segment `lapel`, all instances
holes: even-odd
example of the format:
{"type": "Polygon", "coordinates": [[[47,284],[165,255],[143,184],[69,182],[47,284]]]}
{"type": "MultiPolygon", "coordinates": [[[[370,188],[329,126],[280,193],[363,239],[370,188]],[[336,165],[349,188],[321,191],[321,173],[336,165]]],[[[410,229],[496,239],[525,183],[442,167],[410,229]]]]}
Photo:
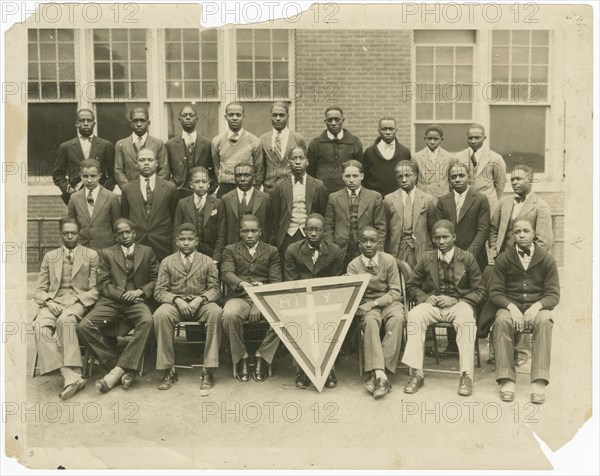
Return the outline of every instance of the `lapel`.
{"type": "MultiPolygon", "coordinates": [[[[173,266],[177,272],[178,272],[183,275],[186,275],[185,271],[185,267],[179,251],[178,250],[175,254],[175,258],[173,261],[173,266]]],[[[192,263],[192,268],[194,267],[194,263],[192,263]]]]}
{"type": "MultiPolygon", "coordinates": [[[[90,216],[90,221],[93,221],[95,219],[102,208],[106,203],[108,199],[108,194],[106,190],[99,184],[99,191],[97,197],[96,202],[93,208],[93,213],[91,217],[90,216]]],[[[86,211],[88,207],[86,202],[86,211]]]]}
{"type": "Polygon", "coordinates": [[[340,195],[336,198],[340,206],[340,207],[346,215],[347,219],[350,220],[350,200],[347,188],[345,187],[340,191],[340,195]]]}
{"type": "Polygon", "coordinates": [[[305,177],[305,202],[307,211],[307,215],[311,213],[313,199],[316,189],[316,182],[307,174],[305,177]]]}
{"type": "MultiPolygon", "coordinates": [[[[120,244],[117,244],[113,246],[114,261],[120,266],[125,273],[126,271],[125,256],[122,249],[120,244]]],[[[134,250],[136,250],[138,245],[134,245],[134,250]]],[[[137,251],[134,251],[134,258],[137,253],[137,251]]]]}
{"type": "Polygon", "coordinates": [[[446,197],[447,206],[449,214],[450,220],[453,224],[454,225],[456,225],[457,221],[456,212],[456,205],[454,195],[454,191],[451,191],[446,197]]]}
{"type": "Polygon", "coordinates": [[[428,259],[428,269],[436,290],[439,290],[440,286],[439,284],[438,267],[438,252],[437,250],[434,252],[432,252],[432,259],[428,259]]]}
{"type": "Polygon", "coordinates": [[[184,148],[186,147],[185,143],[180,133],[175,139],[175,145],[174,149],[175,149],[179,159],[184,163],[185,163],[185,152],[184,148]]]}
{"type": "MultiPolygon", "coordinates": [[[[137,243],[134,247],[134,252],[133,269],[133,273],[135,274],[142,260],[142,254],[143,254],[138,244],[137,243]]],[[[121,249],[121,253],[122,255],[122,251],[121,249]]]]}
{"type": "MultiPolygon", "coordinates": [[[[476,177],[482,174],[490,160],[490,150],[486,148],[484,148],[481,155],[480,160],[477,166],[477,170],[476,177]]],[[[469,156],[469,160],[470,162],[470,158],[469,156]]]]}
{"type": "MultiPolygon", "coordinates": [[[[266,250],[266,246],[263,242],[259,240],[257,246],[256,253],[255,253],[253,258],[251,258],[252,261],[256,261],[263,255],[266,250]]],[[[250,256],[248,252],[247,252],[249,257],[250,256]]]]}
{"type": "MultiPolygon", "coordinates": [[[[72,145],[75,155],[81,159],[79,160],[83,160],[85,158],[83,152],[79,138],[80,137],[77,137],[73,140],[72,145]]],[[[90,151],[90,158],[91,156],[91,149],[90,151]]]]}
{"type": "Polygon", "coordinates": [[[134,196],[138,199],[133,201],[137,206],[139,211],[141,212],[142,216],[146,217],[146,212],[144,208],[144,198],[141,191],[141,181],[142,177],[141,174],[139,179],[131,183],[135,184],[134,189],[135,187],[134,196]]]}
{"type": "Polygon", "coordinates": [[[415,187],[415,197],[413,205],[413,215],[412,213],[413,221],[412,226],[413,234],[417,227],[417,223],[424,205],[424,197],[422,193],[419,189],[415,187]]]}
{"type": "Polygon", "coordinates": [[[72,269],[72,277],[74,277],[82,266],[84,258],[83,255],[83,251],[82,247],[78,245],[74,250],[74,257],[72,269]]]}
{"type": "MultiPolygon", "coordinates": [[[[314,265],[314,274],[316,275],[323,267],[326,264],[327,260],[328,251],[328,247],[324,241],[322,241],[320,247],[319,251],[319,255],[314,265]]],[[[311,253],[307,253],[310,251],[306,245],[307,255],[307,261],[309,268],[313,266],[311,253]]]]}
{"type": "MultiPolygon", "coordinates": [[[[197,217],[195,205],[194,200],[194,196],[196,195],[192,195],[191,194],[190,199],[185,200],[183,203],[184,208],[192,223],[196,226],[197,224],[197,217]]],[[[207,197],[205,205],[205,207],[207,206],[209,197],[207,197]]]]}
{"type": "Polygon", "coordinates": [[[90,150],[89,158],[97,158],[100,146],[98,139],[95,135],[92,139],[90,150]]]}
{"type": "Polygon", "coordinates": [[[472,189],[472,187],[470,187],[466,195],[464,200],[463,205],[460,211],[460,216],[456,222],[460,222],[465,215],[468,209],[472,206],[475,201],[474,193],[472,189]]]}
{"type": "Polygon", "coordinates": [[[215,199],[212,195],[207,195],[203,212],[203,226],[206,226],[207,223],[210,218],[215,205],[215,199]]]}
{"type": "Polygon", "coordinates": [[[73,195],[73,199],[80,210],[83,214],[88,220],[88,222],[91,222],[91,218],[90,216],[86,198],[87,189],[84,188],[77,192],[73,195]],[[75,195],[78,193],[80,195],[75,195]]]}
{"type": "Polygon", "coordinates": [[[537,201],[537,197],[531,193],[529,197],[523,202],[523,205],[519,214],[520,215],[526,215],[534,209],[537,201]]]}
{"type": "MultiPolygon", "coordinates": [[[[197,251],[193,253],[193,259],[191,268],[187,276],[190,277],[195,273],[201,268],[202,255],[197,251]]],[[[183,267],[183,263],[180,258],[182,265],[183,267]]]]}
{"type": "Polygon", "coordinates": [[[229,202],[232,210],[237,220],[238,218],[239,220],[239,206],[237,192],[237,186],[233,191],[223,196],[222,199],[229,202]]]}
{"type": "Polygon", "coordinates": [[[253,192],[253,206],[252,211],[253,215],[256,215],[256,213],[263,201],[263,196],[259,194],[257,189],[256,188],[253,192]]]}
{"type": "Polygon", "coordinates": [[[122,145],[122,147],[127,153],[131,159],[135,162],[136,160],[137,155],[133,142],[132,136],[130,134],[124,141],[122,145]]]}
{"type": "MultiPolygon", "coordinates": [[[[506,204],[509,206],[503,206],[501,210],[501,220],[500,222],[506,225],[506,228],[508,228],[508,224],[511,218],[512,212],[514,205],[514,198],[511,197],[511,201],[506,204]]],[[[502,240],[504,237],[503,235],[502,240]]]]}
{"type": "Polygon", "coordinates": [[[64,247],[62,246],[56,250],[56,259],[50,261],[51,265],[54,269],[55,274],[57,279],[57,290],[60,286],[60,284],[62,277],[63,266],[64,254],[64,247]]]}
{"type": "Polygon", "coordinates": [[[392,194],[391,198],[395,209],[400,221],[400,229],[402,229],[403,225],[403,209],[402,194],[400,190],[398,189],[397,191],[392,194]]]}
{"type": "Polygon", "coordinates": [[[314,270],[315,274],[320,260],[320,255],[315,264],[313,264],[312,259],[312,254],[305,239],[299,249],[300,255],[300,259],[307,269],[314,270]]]}
{"type": "Polygon", "coordinates": [[[358,205],[358,217],[360,218],[365,211],[370,202],[370,198],[367,198],[367,190],[363,187],[361,187],[361,190],[358,197],[359,204],[358,205]]]}
{"type": "Polygon", "coordinates": [[[288,212],[291,217],[293,205],[293,183],[291,178],[286,178],[282,188],[283,188],[284,195],[286,204],[287,204],[288,212]]]}
{"type": "Polygon", "coordinates": [[[155,187],[153,195],[152,208],[151,217],[155,216],[159,209],[164,196],[165,191],[164,189],[164,185],[159,177],[156,177],[155,187]]]}
{"type": "Polygon", "coordinates": [[[456,246],[453,259],[454,277],[454,283],[457,288],[459,283],[462,277],[465,272],[465,267],[463,259],[463,254],[459,250],[456,246]]]}

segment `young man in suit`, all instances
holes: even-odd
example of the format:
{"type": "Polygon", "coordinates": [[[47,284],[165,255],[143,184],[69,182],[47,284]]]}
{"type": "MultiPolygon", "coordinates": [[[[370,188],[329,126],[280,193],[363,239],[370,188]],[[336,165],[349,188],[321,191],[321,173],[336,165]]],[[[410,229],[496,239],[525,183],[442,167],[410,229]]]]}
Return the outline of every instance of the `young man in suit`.
{"type": "Polygon", "coordinates": [[[35,319],[36,330],[39,334],[36,340],[41,375],[59,369],[64,381],[63,389],[58,396],[63,400],[67,400],[85,387],[86,381],[81,375],[82,361],[75,325],[98,300],[99,294],[96,284],[98,264],[97,251],[78,245],[79,224],[75,218],[65,217],[60,220],[59,227],[63,246],[46,253],[43,259],[35,291],[33,297],[40,308],[35,319]]]}
{"type": "Polygon", "coordinates": [[[236,188],[223,196],[222,201],[225,213],[225,246],[239,242],[240,233],[240,220],[243,215],[251,214],[257,217],[261,226],[262,234],[262,238],[265,242],[269,242],[272,226],[267,222],[271,217],[271,207],[269,195],[255,188],[256,173],[253,165],[243,164],[237,164],[234,169],[234,177],[236,184],[236,188]]]}
{"type": "Polygon", "coordinates": [[[135,224],[127,219],[120,219],[115,223],[114,232],[117,244],[100,251],[100,264],[98,274],[98,286],[101,296],[94,308],[77,326],[78,335],[92,353],[109,372],[102,378],[96,381],[96,386],[101,393],[105,393],[121,382],[123,389],[128,389],[134,381],[134,372],[140,372],[145,347],[153,326],[152,313],[147,302],[152,299],[158,272],[158,262],[151,248],[143,245],[135,244],[135,224]],[[118,325],[119,319],[134,328],[133,338],[129,341],[120,356],[112,345],[106,342],[103,332],[107,328],[118,325]]]}
{"type": "Polygon", "coordinates": [[[243,128],[244,111],[243,104],[233,101],[226,106],[225,115],[228,125],[228,130],[224,133],[213,138],[211,142],[211,153],[218,184],[217,197],[220,198],[225,194],[235,189],[236,185],[234,176],[236,164],[253,165],[256,175],[256,186],[260,187],[264,180],[264,166],[263,151],[258,138],[243,128]]]}
{"type": "Polygon", "coordinates": [[[79,221],[81,227],[79,237],[80,244],[97,250],[114,245],[115,237],[112,231],[114,224],[121,214],[119,199],[116,194],[106,189],[99,184],[101,167],[98,161],[94,159],[85,159],[80,164],[80,176],[83,184],[83,188],[71,195],[68,205],[68,216],[75,218],[79,221]]]}
{"type": "Polygon", "coordinates": [[[431,229],[436,219],[436,199],[431,195],[416,188],[419,174],[419,169],[417,163],[412,161],[402,161],[396,165],[395,174],[399,189],[385,196],[384,205],[387,227],[385,246],[385,250],[396,258],[406,262],[413,268],[422,255],[433,248],[431,240],[431,229]]]}
{"type": "Polygon", "coordinates": [[[514,245],[497,257],[489,285],[489,299],[497,309],[493,334],[496,364],[496,379],[500,387],[500,400],[508,402],[513,402],[515,383],[514,340],[515,332],[532,332],[531,403],[542,405],[545,401],[545,388],[549,382],[549,371],[551,355],[551,342],[553,323],[552,309],[559,303],[560,289],[558,269],[552,256],[534,241],[535,226],[530,217],[519,217],[514,219],[513,228],[514,245]]]}
{"type": "Polygon", "coordinates": [[[379,136],[372,145],[365,150],[363,160],[363,168],[365,176],[364,182],[364,186],[370,189],[378,192],[383,196],[391,193],[398,189],[398,184],[395,178],[395,170],[398,164],[402,161],[410,161],[411,157],[410,149],[408,149],[397,140],[396,135],[397,131],[395,118],[389,117],[384,117],[380,119],[378,128],[379,136]]]}
{"type": "Polygon", "coordinates": [[[471,124],[467,130],[467,139],[469,147],[462,151],[455,154],[455,158],[467,165],[469,172],[470,184],[476,192],[482,193],[488,198],[491,212],[494,213],[499,201],[503,194],[506,181],[506,165],[502,156],[490,150],[484,143],[486,139],[485,128],[479,124],[471,124]]]}
{"type": "Polygon", "coordinates": [[[363,163],[363,148],[361,140],[342,126],[345,120],[341,107],[328,107],[325,111],[325,118],[326,130],[317,137],[313,139],[309,145],[307,155],[309,161],[308,174],[324,182],[328,193],[337,192],[345,186],[339,174],[339,167],[348,160],[353,160],[363,163]]]}
{"type": "Polygon", "coordinates": [[[168,140],[165,144],[166,148],[171,176],[171,180],[177,187],[181,199],[191,195],[195,192],[189,187],[191,178],[189,172],[194,168],[200,166],[205,168],[209,173],[212,179],[216,182],[211,155],[211,142],[197,133],[196,127],[198,116],[193,106],[189,104],[181,109],[178,119],[182,127],[182,133],[168,140]]]}
{"type": "Polygon", "coordinates": [[[272,105],[271,114],[272,130],[262,135],[259,139],[262,148],[264,160],[264,191],[270,193],[277,181],[289,176],[289,167],[288,163],[290,156],[294,149],[298,147],[306,150],[307,146],[305,140],[298,132],[290,130],[288,126],[289,114],[289,106],[284,102],[276,102],[272,105]]]}
{"type": "Polygon", "coordinates": [[[418,187],[425,192],[430,194],[437,198],[447,194],[450,192],[447,179],[447,175],[449,164],[453,159],[453,154],[445,150],[440,146],[444,138],[443,128],[436,124],[426,127],[424,139],[426,143],[426,147],[417,152],[411,159],[417,163],[419,167],[418,187]]]}
{"type": "Polygon", "coordinates": [[[150,124],[149,115],[147,109],[142,107],[136,107],[129,112],[129,123],[132,130],[132,135],[118,141],[115,148],[115,178],[120,189],[123,190],[125,184],[137,180],[140,174],[137,164],[137,160],[140,150],[144,149],[148,149],[152,151],[157,161],[157,165],[156,174],[161,178],[168,181],[170,177],[169,166],[165,145],[160,139],[153,137],[148,134],[148,128],[150,124]]]}
{"type": "Polygon", "coordinates": [[[370,274],[370,280],[357,311],[364,337],[365,371],[369,374],[364,386],[376,400],[391,391],[392,386],[385,372],[395,373],[401,348],[404,319],[404,308],[398,264],[393,256],[380,251],[380,240],[377,230],[368,226],[361,230],[359,240],[361,255],[353,260],[348,266],[348,274],[370,274]],[[382,325],[385,331],[385,336],[382,341],[380,336],[382,325]]]}
{"type": "MultiPolygon", "coordinates": [[[[238,380],[246,383],[249,379],[249,355],[245,345],[243,327],[244,322],[260,322],[261,314],[246,292],[246,287],[282,282],[282,276],[278,249],[260,240],[261,228],[259,219],[253,215],[243,215],[240,220],[240,234],[241,240],[237,243],[225,247],[221,269],[223,282],[229,289],[229,295],[223,308],[222,323],[230,342],[231,353],[238,380]]],[[[271,364],[280,340],[273,329],[270,327],[255,355],[254,379],[258,382],[262,382],[268,378],[268,368],[271,364]]]]}
{"type": "Polygon", "coordinates": [[[121,216],[132,220],[136,226],[136,243],[144,244],[151,247],[160,261],[170,254],[172,249],[173,231],[172,224],[178,200],[178,194],[175,184],[156,176],[157,162],[153,151],[149,149],[142,149],[139,153],[137,160],[140,175],[138,179],[123,186],[121,201],[121,216]]]}
{"type": "Polygon", "coordinates": [[[115,186],[114,170],[115,150],[113,144],[104,139],[94,136],[95,118],[94,113],[88,109],[80,109],[76,115],[76,126],[78,133],[77,137],[61,144],[57,152],[53,174],[53,183],[61,189],[61,197],[66,205],[68,205],[70,196],[76,191],[82,188],[80,173],[80,161],[92,158],[97,160],[100,164],[100,183],[111,192],[115,186]]]}
{"type": "Polygon", "coordinates": [[[385,239],[386,229],[385,217],[382,196],[378,193],[361,186],[364,176],[361,163],[355,160],[349,160],[341,165],[344,188],[329,195],[325,216],[325,240],[335,242],[346,253],[344,265],[346,268],[348,263],[360,254],[358,246],[358,231],[366,226],[371,226],[378,230],[381,242],[385,239]]]}
{"type": "Polygon", "coordinates": [[[207,193],[210,186],[209,172],[203,166],[192,168],[189,174],[190,178],[190,187],[193,191],[193,195],[179,200],[175,214],[174,229],[178,229],[182,223],[191,223],[196,227],[198,243],[196,250],[212,258],[215,263],[220,263],[224,245],[225,235],[225,211],[221,200],[207,193]]]}
{"type": "Polygon", "coordinates": [[[219,366],[219,349],[222,309],[217,303],[221,297],[221,289],[216,266],[210,257],[196,251],[197,243],[196,228],[190,222],[178,226],[176,238],[177,252],[167,257],[160,265],[155,291],[155,300],[162,305],[154,312],[154,322],[157,344],[157,370],[164,370],[164,376],[158,387],[161,391],[169,389],[178,379],[174,364],[173,335],[173,324],[182,321],[196,321],[206,324],[206,333],[201,390],[208,391],[214,386],[214,372],[219,366]]]}
{"type": "Polygon", "coordinates": [[[482,283],[482,276],[476,261],[470,253],[462,250],[454,245],[456,237],[453,223],[447,220],[440,220],[434,224],[432,232],[433,240],[436,250],[427,252],[414,269],[413,275],[407,284],[407,294],[418,303],[407,315],[407,342],[402,362],[411,368],[412,375],[404,389],[404,393],[415,394],[424,383],[423,370],[423,354],[426,332],[429,325],[438,322],[451,322],[456,330],[460,359],[460,370],[461,374],[458,393],[462,396],[471,396],[474,370],[474,346],[476,331],[474,309],[485,297],[485,289],[482,283]]]}
{"type": "MultiPolygon", "coordinates": [[[[313,212],[305,219],[305,239],[291,244],[287,249],[285,256],[284,277],[285,281],[291,281],[327,277],[342,276],[343,270],[344,253],[335,243],[324,241],[324,234],[325,227],[323,216],[313,212]]],[[[295,384],[299,388],[309,388],[310,380],[303,370],[298,366],[295,384]]],[[[324,385],[328,388],[333,388],[338,384],[333,368],[324,385]]]]}
{"type": "Polygon", "coordinates": [[[324,214],[327,203],[327,194],[323,182],[306,174],[306,170],[308,163],[304,149],[297,147],[291,151],[289,160],[288,175],[275,185],[270,194],[270,202],[272,214],[271,222],[276,243],[280,251],[280,257],[284,266],[284,259],[286,250],[289,245],[303,239],[305,235],[304,226],[306,218],[311,213],[324,214]]]}

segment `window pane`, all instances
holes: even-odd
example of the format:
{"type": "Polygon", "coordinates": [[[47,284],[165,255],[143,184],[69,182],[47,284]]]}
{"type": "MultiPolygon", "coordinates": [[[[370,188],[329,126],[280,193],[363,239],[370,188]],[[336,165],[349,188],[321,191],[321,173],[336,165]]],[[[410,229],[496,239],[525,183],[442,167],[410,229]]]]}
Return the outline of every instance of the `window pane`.
{"type": "Polygon", "coordinates": [[[100,44],[100,43],[94,45],[94,57],[95,61],[109,61],[110,59],[110,52],[109,45],[107,44],[100,44]]]}
{"type": "Polygon", "coordinates": [[[56,46],[53,44],[41,44],[40,47],[40,56],[42,61],[55,61],[56,59],[56,46]]]}
{"type": "Polygon", "coordinates": [[[271,45],[268,43],[255,43],[254,51],[254,55],[256,60],[269,60],[271,57],[271,45]]]}
{"type": "Polygon", "coordinates": [[[125,29],[113,29],[111,30],[112,36],[112,40],[113,42],[120,41],[127,41],[128,39],[127,34],[127,30],[125,29]]]}
{"type": "Polygon", "coordinates": [[[433,103],[416,103],[416,120],[424,120],[433,119],[433,103]]]}
{"type": "Polygon", "coordinates": [[[146,39],[146,33],[144,29],[130,29],[129,32],[130,41],[137,41],[145,43],[146,39]]]}
{"type": "Polygon", "coordinates": [[[176,41],[174,42],[179,42],[181,38],[181,30],[179,29],[166,29],[165,32],[165,38],[167,42],[176,41]]]}
{"type": "Polygon", "coordinates": [[[134,61],[144,61],[146,57],[146,49],[145,44],[137,43],[135,44],[131,44],[129,49],[130,55],[130,59],[134,61]]]}
{"type": "Polygon", "coordinates": [[[509,67],[507,66],[492,66],[492,81],[497,82],[508,82],[509,78],[509,67]]]}
{"type": "Polygon", "coordinates": [[[179,81],[167,81],[167,96],[170,98],[174,98],[183,97],[182,83],[179,81]]]}
{"type": "Polygon", "coordinates": [[[492,47],[492,64],[509,64],[509,54],[510,49],[503,47],[492,47]]]}
{"type": "Polygon", "coordinates": [[[128,121],[128,111],[138,106],[148,107],[148,103],[130,103],[120,102],[118,103],[100,103],[96,104],[96,112],[98,135],[114,143],[123,138],[131,135],[131,130],[128,121]]]}
{"type": "Polygon", "coordinates": [[[534,82],[547,82],[548,80],[548,67],[546,66],[535,66],[531,68],[531,81],[534,82]]]}
{"type": "Polygon", "coordinates": [[[218,77],[218,67],[216,62],[203,62],[202,67],[202,79],[205,80],[217,79],[218,77]]]}
{"type": "Polygon", "coordinates": [[[288,64],[286,63],[273,63],[273,79],[288,79],[288,64]]]}
{"type": "Polygon", "coordinates": [[[42,80],[56,80],[57,78],[56,66],[58,66],[54,63],[41,63],[40,67],[41,77],[42,80]]]}
{"type": "Polygon", "coordinates": [[[435,106],[435,115],[436,119],[441,120],[453,120],[453,103],[441,103],[437,102],[435,106]]]}
{"type": "Polygon", "coordinates": [[[184,83],[184,87],[185,97],[198,98],[200,97],[200,82],[198,81],[185,81],[184,83]]]}
{"type": "Polygon", "coordinates": [[[287,42],[288,40],[288,30],[286,29],[276,30],[278,29],[273,29],[272,31],[271,29],[272,35],[273,42],[274,41],[283,41],[287,42]]]}
{"type": "Polygon", "coordinates": [[[255,29],[254,32],[254,41],[262,41],[269,42],[271,41],[270,30],[266,29],[255,29]]]}
{"type": "Polygon", "coordinates": [[[433,55],[434,47],[416,47],[416,64],[433,64],[433,55]]]}
{"type": "Polygon", "coordinates": [[[507,165],[507,170],[511,170],[516,164],[526,164],[532,167],[537,174],[545,171],[545,122],[547,106],[529,106],[518,105],[514,106],[490,106],[490,113],[490,135],[490,148],[502,155],[507,165]]]}
{"type": "Polygon", "coordinates": [[[212,98],[218,98],[219,92],[219,86],[217,81],[203,81],[201,90],[202,94],[202,97],[209,99],[212,98]]]}
{"type": "Polygon", "coordinates": [[[112,43],[112,61],[128,61],[128,47],[127,43],[112,43]]]}
{"type": "Polygon", "coordinates": [[[29,63],[28,66],[28,79],[31,80],[37,80],[38,78],[38,64],[36,63],[29,63]]]}
{"type": "Polygon", "coordinates": [[[453,47],[436,47],[436,56],[435,60],[437,64],[450,65],[454,63],[453,47]]]}
{"type": "Polygon", "coordinates": [[[199,60],[200,57],[199,52],[200,52],[199,48],[199,44],[184,43],[183,48],[183,59],[186,60],[199,60]]]}
{"type": "Polygon", "coordinates": [[[529,48],[514,47],[516,48],[512,48],[512,64],[523,65],[529,64],[529,48]]]}
{"type": "Polygon", "coordinates": [[[252,60],[253,56],[253,48],[251,43],[246,43],[244,44],[239,44],[237,47],[237,58],[243,60],[252,60]]]}
{"type": "Polygon", "coordinates": [[[531,64],[548,64],[548,48],[546,47],[531,48],[531,64]]]}
{"type": "Polygon", "coordinates": [[[38,29],[28,29],[28,42],[31,43],[37,43],[38,41],[38,29]]]}
{"type": "Polygon", "coordinates": [[[273,59],[279,61],[287,61],[288,59],[288,44],[286,43],[274,43],[273,46],[273,59]]]}
{"type": "Polygon", "coordinates": [[[453,72],[453,66],[438,66],[435,71],[436,71],[436,82],[446,83],[454,81],[453,72]]]}
{"type": "Polygon", "coordinates": [[[127,64],[125,63],[113,63],[112,66],[112,75],[113,79],[120,79],[118,80],[124,79],[128,77],[127,72],[127,64]]]}
{"type": "MultiPolygon", "coordinates": [[[[218,134],[219,114],[219,102],[212,103],[199,103],[192,105],[198,115],[198,120],[196,128],[198,134],[210,140],[218,134]]],[[[172,102],[166,104],[168,124],[168,139],[181,134],[182,129],[178,119],[180,111],[187,103],[181,102],[172,102]]]]}
{"type": "Polygon", "coordinates": [[[271,76],[271,72],[270,63],[266,62],[256,62],[255,65],[255,74],[257,79],[269,79],[271,76]]]}
{"type": "Polygon", "coordinates": [[[108,43],[109,39],[109,30],[107,29],[94,29],[94,42],[97,43],[108,43]]]}
{"type": "Polygon", "coordinates": [[[37,61],[38,59],[38,48],[37,44],[29,44],[28,47],[28,60],[31,61],[37,61]]]}
{"type": "Polygon", "coordinates": [[[237,73],[238,79],[252,79],[253,77],[253,70],[252,63],[250,62],[238,62],[237,65],[237,73]]]}
{"type": "Polygon", "coordinates": [[[58,57],[59,61],[67,61],[74,62],[74,45],[72,44],[59,44],[58,47],[58,57]]]}
{"type": "Polygon", "coordinates": [[[532,33],[532,45],[548,45],[549,43],[549,32],[546,30],[534,30],[530,33],[532,33]]]}
{"type": "Polygon", "coordinates": [[[59,66],[59,77],[62,81],[69,80],[74,80],[75,78],[75,68],[74,63],[60,63],[59,66]]]}
{"type": "Polygon", "coordinates": [[[217,43],[217,30],[213,29],[209,30],[206,30],[201,33],[201,39],[202,41],[213,42],[217,43]]]}
{"type": "Polygon", "coordinates": [[[131,63],[130,66],[130,74],[131,79],[146,79],[147,77],[146,64],[144,63],[131,63]]]}
{"type": "Polygon", "coordinates": [[[471,119],[472,115],[472,103],[455,103],[454,108],[455,106],[455,118],[453,119],[460,120],[467,120],[471,119]]]}
{"type": "Polygon", "coordinates": [[[512,30],[512,45],[529,45],[529,41],[530,33],[528,30],[512,30]]]}
{"type": "Polygon", "coordinates": [[[50,43],[54,44],[56,42],[57,38],[56,30],[54,29],[40,29],[39,32],[39,41],[42,43],[50,43]]]}
{"type": "Polygon", "coordinates": [[[528,67],[526,66],[515,66],[511,68],[512,80],[512,82],[516,82],[520,83],[529,81],[528,67]]]}
{"type": "Polygon", "coordinates": [[[471,82],[473,78],[473,71],[471,66],[457,66],[456,69],[456,74],[455,81],[458,82],[471,82]]]}
{"type": "Polygon", "coordinates": [[[197,29],[184,29],[183,32],[183,41],[186,42],[190,41],[193,42],[197,42],[199,41],[199,37],[200,31],[197,29]]]}
{"type": "Polygon", "coordinates": [[[535,83],[529,85],[528,99],[534,102],[541,101],[547,101],[548,93],[548,86],[545,84],[539,84],[535,83]]]}
{"type": "Polygon", "coordinates": [[[416,80],[419,82],[434,82],[433,66],[416,66],[416,80]]]}
{"type": "Polygon", "coordinates": [[[216,43],[207,43],[203,44],[202,45],[202,59],[205,60],[218,60],[217,45],[216,43]]]}
{"type": "Polygon", "coordinates": [[[236,34],[238,43],[243,42],[248,42],[252,41],[252,30],[248,29],[239,29],[241,30],[237,30],[236,34]]]}
{"type": "Polygon", "coordinates": [[[73,43],[74,41],[74,35],[73,30],[69,29],[58,29],[57,32],[58,38],[58,42],[65,43],[73,43]]]}
{"type": "Polygon", "coordinates": [[[43,99],[58,99],[58,86],[56,82],[42,82],[41,85],[42,91],[41,89],[43,99]]]}
{"type": "Polygon", "coordinates": [[[200,67],[198,63],[184,63],[184,77],[186,80],[190,80],[194,79],[199,80],[200,78],[200,67]]]}
{"type": "Polygon", "coordinates": [[[510,30],[494,30],[493,33],[493,41],[492,39],[494,45],[509,45],[510,43],[510,30]]]}
{"type": "Polygon", "coordinates": [[[469,47],[455,47],[456,60],[456,64],[472,65],[473,61],[473,48],[469,47]]]}

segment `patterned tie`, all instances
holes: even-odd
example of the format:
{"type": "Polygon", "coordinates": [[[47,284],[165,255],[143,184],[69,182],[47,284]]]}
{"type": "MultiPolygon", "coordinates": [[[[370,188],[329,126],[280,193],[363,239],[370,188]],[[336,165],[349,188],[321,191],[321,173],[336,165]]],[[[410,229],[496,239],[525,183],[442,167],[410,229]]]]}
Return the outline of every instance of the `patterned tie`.
{"type": "Polygon", "coordinates": [[[184,258],[184,263],[185,273],[188,274],[189,274],[190,271],[192,266],[192,259],[189,255],[184,258]]]}
{"type": "Polygon", "coordinates": [[[89,206],[93,208],[94,206],[94,200],[92,191],[90,190],[88,193],[87,198],[87,202],[89,206]]]}
{"type": "Polygon", "coordinates": [[[517,203],[521,203],[525,201],[525,197],[523,197],[516,195],[514,198],[515,202],[517,203]]]}
{"type": "Polygon", "coordinates": [[[243,194],[241,204],[244,209],[248,208],[247,207],[247,192],[243,192],[243,194]]]}
{"type": "Polygon", "coordinates": [[[153,192],[150,185],[150,179],[146,177],[146,211],[149,216],[152,208],[153,192]]]}
{"type": "Polygon", "coordinates": [[[282,152],[281,135],[281,131],[277,131],[277,133],[274,144],[274,152],[278,159],[282,159],[282,152]]]}
{"type": "Polygon", "coordinates": [[[138,152],[143,148],[143,141],[142,137],[138,136],[136,140],[135,147],[138,152]]]}
{"type": "Polygon", "coordinates": [[[196,210],[197,212],[201,212],[204,206],[204,205],[202,202],[202,198],[201,198],[197,196],[195,198],[195,204],[196,210]]]}
{"type": "Polygon", "coordinates": [[[403,230],[412,230],[413,212],[413,204],[410,193],[407,193],[403,210],[403,230]]]}
{"type": "Polygon", "coordinates": [[[235,143],[239,140],[239,136],[238,132],[236,132],[229,138],[230,142],[235,143]]]}
{"type": "Polygon", "coordinates": [[[475,151],[474,150],[471,156],[471,162],[473,166],[474,170],[477,166],[477,161],[475,153],[475,151]]]}
{"type": "Polygon", "coordinates": [[[355,204],[357,197],[356,191],[352,189],[350,197],[350,201],[352,206],[355,204]]]}
{"type": "Polygon", "coordinates": [[[317,263],[316,262],[318,258],[318,249],[316,248],[309,247],[311,251],[312,255],[311,260],[312,258],[313,265],[317,263]]]}
{"type": "Polygon", "coordinates": [[[126,251],[125,256],[127,260],[133,260],[134,258],[134,251],[133,247],[130,247],[126,249],[126,251]]]}
{"type": "Polygon", "coordinates": [[[74,250],[70,249],[68,251],[67,257],[70,264],[73,264],[74,256],[73,251],[74,250]]]}
{"type": "Polygon", "coordinates": [[[374,270],[376,265],[374,260],[373,259],[369,259],[369,260],[366,267],[368,269],[366,270],[372,271],[374,270]]]}
{"type": "Polygon", "coordinates": [[[458,199],[456,201],[456,218],[457,222],[460,216],[460,210],[461,212],[463,198],[462,195],[459,195],[458,199]]]}

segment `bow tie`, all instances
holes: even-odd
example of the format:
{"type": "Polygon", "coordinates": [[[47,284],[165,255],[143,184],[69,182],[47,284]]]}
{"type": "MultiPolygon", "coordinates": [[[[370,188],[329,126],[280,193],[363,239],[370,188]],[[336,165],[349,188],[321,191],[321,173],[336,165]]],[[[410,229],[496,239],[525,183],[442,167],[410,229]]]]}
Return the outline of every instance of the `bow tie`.
{"type": "Polygon", "coordinates": [[[524,255],[531,256],[531,250],[527,248],[528,249],[522,249],[518,247],[517,250],[518,254],[523,258],[526,256],[524,255]]]}
{"type": "Polygon", "coordinates": [[[294,177],[294,183],[298,183],[303,184],[303,177],[294,177]]]}
{"type": "Polygon", "coordinates": [[[514,199],[516,203],[521,203],[525,201],[526,197],[522,197],[517,195],[515,195],[514,199]]]}
{"type": "Polygon", "coordinates": [[[87,137],[83,136],[81,136],[81,140],[90,142],[91,144],[92,140],[92,136],[87,137]]]}

